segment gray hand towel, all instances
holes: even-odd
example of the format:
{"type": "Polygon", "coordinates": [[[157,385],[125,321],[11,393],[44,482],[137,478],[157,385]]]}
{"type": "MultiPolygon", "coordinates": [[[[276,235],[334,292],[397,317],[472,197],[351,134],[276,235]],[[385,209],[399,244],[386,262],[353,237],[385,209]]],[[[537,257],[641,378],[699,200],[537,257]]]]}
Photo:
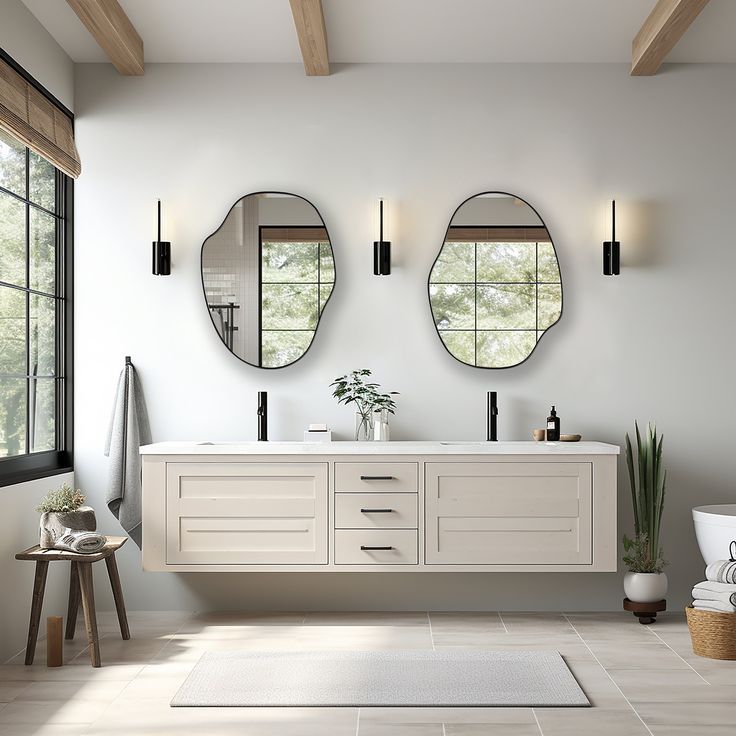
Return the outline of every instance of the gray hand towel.
{"type": "Polygon", "coordinates": [[[110,456],[109,485],[106,500],[109,509],[119,520],[122,527],[136,544],[141,548],[142,540],[141,518],[142,514],[141,491],[141,464],[139,452],[140,445],[151,444],[151,433],[142,390],[134,367],[129,363],[122,371],[118,381],[116,396],[104,455],[110,456]]]}
{"type": "Polygon", "coordinates": [[[93,531],[88,531],[74,530],[66,528],[63,534],[55,541],[54,548],[70,551],[80,554],[92,554],[101,551],[107,543],[107,537],[93,531]]]}

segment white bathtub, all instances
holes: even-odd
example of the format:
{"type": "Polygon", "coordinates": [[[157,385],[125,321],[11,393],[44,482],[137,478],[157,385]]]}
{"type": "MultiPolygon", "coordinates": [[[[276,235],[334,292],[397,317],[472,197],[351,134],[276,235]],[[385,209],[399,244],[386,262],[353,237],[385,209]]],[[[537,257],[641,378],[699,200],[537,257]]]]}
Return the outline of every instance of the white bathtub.
{"type": "Polygon", "coordinates": [[[736,503],[719,505],[701,506],[693,508],[692,512],[696,536],[700,551],[706,565],[718,560],[730,559],[729,548],[732,541],[736,541],[736,503]]]}

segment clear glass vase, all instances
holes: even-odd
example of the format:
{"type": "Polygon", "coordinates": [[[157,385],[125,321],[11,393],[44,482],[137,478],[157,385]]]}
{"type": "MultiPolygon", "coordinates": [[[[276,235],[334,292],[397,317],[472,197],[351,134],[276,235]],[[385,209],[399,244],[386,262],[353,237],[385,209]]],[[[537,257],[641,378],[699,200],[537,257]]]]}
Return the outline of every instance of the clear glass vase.
{"type": "Polygon", "coordinates": [[[389,441],[389,412],[385,409],[376,409],[373,413],[373,434],[372,439],[376,441],[389,441]]]}
{"type": "Polygon", "coordinates": [[[355,417],[355,441],[368,441],[373,439],[373,430],[372,417],[370,412],[365,415],[359,412],[356,412],[355,417]]]}

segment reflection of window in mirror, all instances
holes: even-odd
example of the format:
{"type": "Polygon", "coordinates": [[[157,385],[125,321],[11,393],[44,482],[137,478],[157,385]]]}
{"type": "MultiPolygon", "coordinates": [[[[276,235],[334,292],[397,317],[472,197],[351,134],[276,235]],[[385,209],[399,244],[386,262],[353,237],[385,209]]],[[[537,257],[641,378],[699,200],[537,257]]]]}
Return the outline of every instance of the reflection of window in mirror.
{"type": "Polygon", "coordinates": [[[529,355],[544,332],[559,319],[561,307],[561,281],[558,263],[550,237],[545,227],[523,226],[451,226],[442,250],[432,270],[429,287],[432,310],[440,337],[451,354],[466,364],[482,367],[505,367],[520,363],[529,355]]]}
{"type": "Polygon", "coordinates": [[[259,364],[264,367],[278,367],[292,362],[305,352],[311,343],[321,314],[334,286],[335,274],[333,255],[325,227],[315,226],[261,226],[259,230],[261,285],[259,322],[259,364]]]}

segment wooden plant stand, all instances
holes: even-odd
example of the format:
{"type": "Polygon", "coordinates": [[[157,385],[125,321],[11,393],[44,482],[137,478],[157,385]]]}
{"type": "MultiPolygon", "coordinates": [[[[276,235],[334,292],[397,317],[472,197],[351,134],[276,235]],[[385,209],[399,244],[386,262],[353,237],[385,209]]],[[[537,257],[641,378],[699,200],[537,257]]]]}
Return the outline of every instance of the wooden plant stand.
{"type": "Polygon", "coordinates": [[[70,582],[65,639],[70,640],[74,638],[78,608],[81,599],[89,645],[92,667],[101,667],[101,662],[94,596],[92,570],[93,563],[104,559],[106,564],[116,608],[122,639],[126,640],[130,639],[130,634],[119,575],[114,553],[127,541],[127,537],[108,537],[105,547],[99,552],[92,554],[82,554],[54,549],[42,549],[37,545],[16,554],[15,559],[35,561],[36,565],[25,661],[25,665],[32,665],[34,658],[49,562],[62,561],[70,562],[70,582]]]}
{"type": "Polygon", "coordinates": [[[666,610],[666,599],[655,602],[645,603],[634,602],[624,597],[623,604],[623,610],[632,612],[639,619],[639,623],[646,625],[652,624],[656,621],[657,613],[666,610]]]}

